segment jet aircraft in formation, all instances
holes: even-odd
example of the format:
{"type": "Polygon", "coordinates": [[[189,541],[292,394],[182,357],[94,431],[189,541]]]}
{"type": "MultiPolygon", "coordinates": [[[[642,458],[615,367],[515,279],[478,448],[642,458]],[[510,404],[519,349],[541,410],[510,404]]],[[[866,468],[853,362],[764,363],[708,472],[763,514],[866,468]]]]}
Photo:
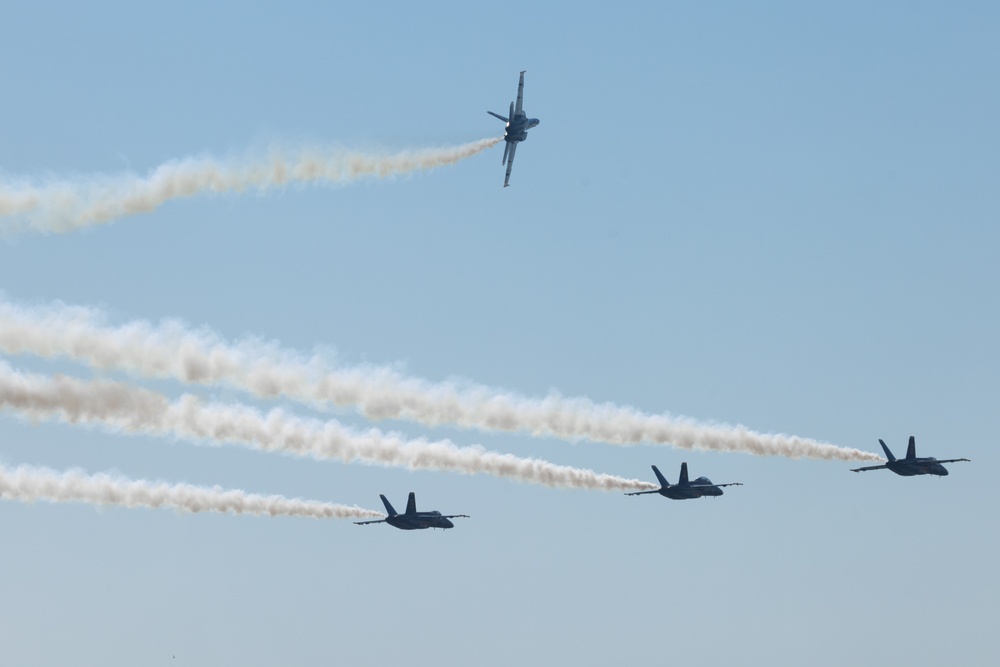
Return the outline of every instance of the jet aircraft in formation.
{"type": "Polygon", "coordinates": [[[852,469],[853,472],[857,472],[881,469],[888,469],[900,476],[912,476],[929,474],[940,476],[947,476],[950,472],[941,464],[954,462],[971,461],[966,458],[949,459],[940,461],[932,457],[917,457],[915,450],[915,437],[910,435],[906,456],[902,459],[897,459],[881,438],[879,442],[885,453],[888,460],[885,464],[852,469]]]}
{"type": "MultiPolygon", "coordinates": [[[[744,485],[740,483],[714,484],[709,478],[702,476],[690,482],[686,461],[681,463],[679,482],[671,485],[655,465],[651,466],[661,488],[644,491],[632,492],[624,494],[630,496],[650,494],[658,494],[671,499],[680,500],[723,495],[723,487],[744,485]]],[[[443,515],[438,511],[416,511],[415,492],[409,492],[406,510],[403,514],[397,513],[384,494],[380,496],[388,515],[385,519],[354,522],[358,525],[385,523],[403,530],[434,528],[448,529],[455,527],[451,519],[469,517],[469,515],[443,515]]],[[[885,464],[852,469],[853,472],[888,469],[901,476],[929,475],[948,476],[948,470],[941,464],[967,461],[971,461],[966,458],[939,460],[932,457],[916,457],[914,436],[910,436],[906,457],[898,460],[883,441],[879,440],[888,460],[885,464]]]]}
{"type": "Polygon", "coordinates": [[[521,71],[520,75],[516,102],[511,102],[508,118],[491,111],[487,113],[506,123],[504,136],[505,148],[502,163],[507,165],[504,187],[508,187],[513,162],[518,142],[526,140],[528,130],[538,125],[540,121],[536,118],[528,118],[522,107],[524,79],[525,71],[521,71]]]}
{"type": "Polygon", "coordinates": [[[655,465],[651,467],[662,488],[645,491],[625,493],[630,496],[656,493],[671,499],[679,500],[697,498],[705,496],[719,496],[723,495],[722,487],[743,485],[739,483],[714,484],[706,477],[700,477],[691,482],[688,475],[687,462],[681,464],[679,483],[672,485],[668,482],[655,465]]]}
{"type": "Polygon", "coordinates": [[[358,525],[378,523],[385,523],[403,530],[410,530],[432,528],[450,529],[455,526],[450,519],[457,518],[468,518],[468,515],[443,515],[438,511],[424,511],[420,512],[416,511],[415,492],[410,492],[408,498],[405,514],[398,514],[385,496],[380,494],[381,499],[386,509],[388,515],[386,519],[354,522],[358,525]]]}

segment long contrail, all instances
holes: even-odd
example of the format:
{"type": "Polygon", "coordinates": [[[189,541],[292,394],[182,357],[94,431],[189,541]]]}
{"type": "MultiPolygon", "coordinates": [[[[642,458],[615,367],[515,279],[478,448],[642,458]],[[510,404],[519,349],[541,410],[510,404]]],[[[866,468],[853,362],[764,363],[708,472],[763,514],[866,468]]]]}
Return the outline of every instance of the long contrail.
{"type": "Polygon", "coordinates": [[[19,307],[0,299],[0,349],[9,353],[31,353],[46,357],[68,357],[102,369],[120,369],[144,377],[171,378],[190,383],[231,385],[260,397],[284,396],[309,403],[353,406],[370,419],[407,419],[432,426],[451,424],[466,428],[520,432],[573,440],[585,439],[619,445],[646,443],[671,445],[683,449],[696,449],[790,457],[845,460],[882,460],[877,454],[790,435],[758,433],[742,426],[703,423],[684,417],[644,413],[634,408],[551,394],[542,398],[531,398],[489,387],[448,382],[437,383],[406,377],[386,367],[332,368],[320,357],[306,358],[272,344],[250,341],[231,344],[209,330],[193,330],[173,320],[157,326],[138,320],[117,327],[105,324],[100,311],[60,305],[32,308],[19,307]]]}
{"type": "MultiPolygon", "coordinates": [[[[39,184],[22,181],[0,180],[0,217],[14,217],[35,231],[64,232],[108,222],[124,216],[152,211],[169,200],[207,193],[241,192],[250,189],[265,190],[295,183],[344,183],[367,177],[383,178],[448,165],[474,155],[498,143],[501,138],[491,138],[455,146],[384,154],[339,150],[272,151],[267,157],[224,160],[210,157],[190,158],[165,163],[144,176],[130,174],[72,179],[39,184]]],[[[8,229],[17,229],[17,224],[7,224],[8,229]]]]}
{"type": "Polygon", "coordinates": [[[240,490],[227,490],[220,488],[125,479],[105,473],[91,475],[79,470],[59,472],[44,468],[22,466],[12,469],[0,466],[0,498],[25,502],[44,500],[55,502],[76,502],[103,506],[114,505],[132,508],[171,508],[188,512],[216,512],[220,513],[319,518],[355,518],[382,517],[383,513],[357,507],[274,495],[250,494],[240,490]]]}
{"type": "Polygon", "coordinates": [[[488,451],[479,446],[460,447],[448,441],[405,440],[402,436],[373,429],[358,433],[337,422],[299,418],[277,409],[264,414],[248,406],[208,404],[189,394],[174,402],[156,392],[113,381],[84,381],[64,376],[50,377],[17,372],[0,360],[0,407],[13,410],[30,419],[59,419],[72,423],[97,424],[109,429],[163,436],[168,435],[203,441],[247,445],[260,450],[282,452],[298,456],[400,467],[485,475],[554,487],[591,489],[609,491],[651,488],[649,483],[523,457],[488,451]]]}

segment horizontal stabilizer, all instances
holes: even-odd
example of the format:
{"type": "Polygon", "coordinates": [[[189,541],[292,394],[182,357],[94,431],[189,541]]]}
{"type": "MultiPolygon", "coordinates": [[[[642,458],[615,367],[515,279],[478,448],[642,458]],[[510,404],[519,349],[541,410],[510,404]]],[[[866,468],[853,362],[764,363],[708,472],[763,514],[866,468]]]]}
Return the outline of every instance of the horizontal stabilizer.
{"type": "Polygon", "coordinates": [[[494,112],[490,111],[487,112],[487,113],[499,119],[504,122],[509,122],[509,119],[502,116],[494,112]]]}

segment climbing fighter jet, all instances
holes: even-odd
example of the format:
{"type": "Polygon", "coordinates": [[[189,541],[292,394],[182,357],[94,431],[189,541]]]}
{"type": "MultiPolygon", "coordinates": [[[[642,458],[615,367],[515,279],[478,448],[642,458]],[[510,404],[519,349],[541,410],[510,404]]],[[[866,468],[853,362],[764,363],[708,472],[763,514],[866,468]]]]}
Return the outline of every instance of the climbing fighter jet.
{"type": "Polygon", "coordinates": [[[518,143],[526,140],[528,130],[538,125],[540,121],[535,118],[528,118],[522,108],[524,77],[525,72],[521,70],[516,101],[510,103],[509,117],[504,117],[491,111],[487,113],[506,123],[504,139],[506,143],[502,163],[507,165],[504,187],[508,187],[511,171],[516,149],[518,143]]]}

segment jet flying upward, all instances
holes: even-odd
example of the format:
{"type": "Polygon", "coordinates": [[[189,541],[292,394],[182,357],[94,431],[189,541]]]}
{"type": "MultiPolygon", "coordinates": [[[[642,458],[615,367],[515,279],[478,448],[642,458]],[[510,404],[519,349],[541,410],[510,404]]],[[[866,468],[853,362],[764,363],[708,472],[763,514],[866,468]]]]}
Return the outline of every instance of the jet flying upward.
{"type": "Polygon", "coordinates": [[[898,460],[889,449],[883,440],[879,440],[888,460],[885,464],[852,469],[853,472],[857,472],[881,469],[888,469],[901,476],[912,476],[929,474],[940,476],[947,476],[950,472],[941,464],[954,462],[971,461],[966,458],[949,459],[940,461],[932,457],[916,457],[915,448],[915,437],[910,435],[909,439],[906,457],[898,460]]]}
{"type": "Polygon", "coordinates": [[[673,486],[668,482],[655,465],[651,467],[661,485],[661,489],[626,493],[628,496],[657,493],[671,499],[684,499],[699,498],[705,496],[719,496],[723,495],[722,487],[743,485],[739,483],[715,484],[706,477],[700,477],[693,481],[689,481],[687,463],[683,461],[681,465],[679,482],[673,486]]]}
{"type": "Polygon", "coordinates": [[[504,136],[505,148],[502,163],[507,165],[504,187],[508,187],[517,144],[527,139],[527,131],[540,123],[539,119],[533,118],[528,118],[522,107],[524,79],[525,72],[521,70],[516,101],[510,103],[509,117],[504,117],[491,111],[487,113],[506,123],[504,136]]]}
{"type": "Polygon", "coordinates": [[[358,525],[363,525],[384,522],[403,530],[410,530],[432,528],[448,529],[455,527],[450,518],[468,518],[469,515],[443,515],[438,511],[429,511],[417,512],[415,502],[415,493],[410,491],[405,514],[397,513],[384,495],[379,494],[388,514],[387,519],[353,522],[358,525]]]}

